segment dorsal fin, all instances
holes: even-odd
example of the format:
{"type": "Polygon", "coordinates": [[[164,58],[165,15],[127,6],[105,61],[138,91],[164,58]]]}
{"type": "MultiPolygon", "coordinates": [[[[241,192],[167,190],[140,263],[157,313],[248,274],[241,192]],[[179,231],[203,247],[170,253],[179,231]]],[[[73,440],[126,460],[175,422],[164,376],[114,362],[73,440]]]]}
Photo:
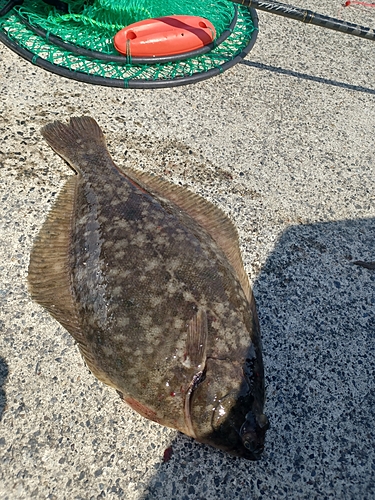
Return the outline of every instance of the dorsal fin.
{"type": "Polygon", "coordinates": [[[124,169],[124,173],[137,182],[142,182],[147,189],[152,192],[171,201],[184,211],[201,225],[213,238],[224,253],[235,271],[246,297],[251,300],[251,295],[249,280],[247,275],[244,269],[239,245],[238,234],[234,224],[222,210],[200,196],[179,185],[172,184],[169,182],[141,171],[130,169],[124,169]]]}
{"type": "Polygon", "coordinates": [[[71,286],[71,263],[69,257],[70,253],[71,231],[75,197],[78,175],[73,175],[63,187],[54,205],[34,242],[30,257],[28,277],[29,292],[34,300],[48,310],[51,315],[70,333],[77,342],[80,350],[89,368],[96,377],[108,385],[114,386],[104,373],[97,367],[93,356],[86,344],[84,333],[81,329],[80,322],[71,286]]]}

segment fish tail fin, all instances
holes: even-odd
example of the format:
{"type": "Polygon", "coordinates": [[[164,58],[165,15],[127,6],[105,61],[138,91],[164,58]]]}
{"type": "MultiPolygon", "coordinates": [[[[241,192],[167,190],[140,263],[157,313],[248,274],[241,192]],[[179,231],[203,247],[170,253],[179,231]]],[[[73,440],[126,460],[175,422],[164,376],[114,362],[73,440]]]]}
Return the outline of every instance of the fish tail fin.
{"type": "Polygon", "coordinates": [[[69,124],[65,124],[57,121],[48,124],[42,128],[41,132],[43,136],[52,149],[64,159],[76,171],[81,172],[80,165],[85,157],[101,154],[105,151],[109,155],[102,130],[94,119],[87,116],[81,117],[72,117],[69,124]]]}

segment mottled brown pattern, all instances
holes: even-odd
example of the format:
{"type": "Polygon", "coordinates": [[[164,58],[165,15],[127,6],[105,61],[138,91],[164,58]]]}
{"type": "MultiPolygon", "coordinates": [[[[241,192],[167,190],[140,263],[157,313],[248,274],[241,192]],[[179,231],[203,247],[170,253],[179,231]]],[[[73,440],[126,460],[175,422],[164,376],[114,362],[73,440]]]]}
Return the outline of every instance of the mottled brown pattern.
{"type": "Polygon", "coordinates": [[[267,422],[263,414],[264,387],[259,328],[254,302],[242,264],[234,226],[220,210],[184,189],[133,171],[119,170],[110,159],[101,130],[93,119],[73,118],[68,126],[57,122],[47,125],[42,132],[47,141],[76,171],[74,197],[70,188],[70,200],[60,197],[49,219],[64,221],[58,243],[65,250],[56,256],[57,262],[48,275],[38,275],[38,269],[46,268],[45,262],[54,258],[54,247],[58,239],[50,234],[51,221],[47,220],[34,247],[31,259],[29,280],[32,296],[50,311],[74,336],[90,368],[97,377],[115,388],[143,414],[165,425],[176,428],[197,439],[249,459],[258,459],[262,451],[267,422]],[[64,293],[57,294],[56,304],[52,303],[47,281],[53,278],[64,293]],[[63,270],[61,278],[53,277],[54,269],[63,270]],[[75,319],[62,321],[64,311],[75,319]]]}

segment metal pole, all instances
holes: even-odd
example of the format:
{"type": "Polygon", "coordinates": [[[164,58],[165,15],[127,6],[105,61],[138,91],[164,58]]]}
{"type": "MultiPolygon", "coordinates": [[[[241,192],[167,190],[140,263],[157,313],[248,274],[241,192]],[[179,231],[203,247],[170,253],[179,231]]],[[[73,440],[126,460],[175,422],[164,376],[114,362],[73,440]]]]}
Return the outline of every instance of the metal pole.
{"type": "Polygon", "coordinates": [[[251,0],[230,0],[233,2],[247,7],[251,7],[271,13],[296,20],[304,23],[311,24],[363,38],[371,40],[375,40],[375,32],[373,29],[365,27],[319,14],[312,11],[299,8],[285,4],[273,1],[251,0]]]}

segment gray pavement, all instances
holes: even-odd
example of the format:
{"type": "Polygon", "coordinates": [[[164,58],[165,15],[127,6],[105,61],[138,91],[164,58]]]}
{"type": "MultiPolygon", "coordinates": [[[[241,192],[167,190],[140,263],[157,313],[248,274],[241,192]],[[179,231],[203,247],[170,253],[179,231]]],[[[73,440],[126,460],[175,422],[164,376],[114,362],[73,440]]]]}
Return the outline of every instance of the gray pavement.
{"type": "MultiPolygon", "coordinates": [[[[375,98],[375,43],[273,16],[260,12],[260,35],[246,62],[213,79],[191,86],[161,90],[124,90],[89,86],[55,76],[35,67],[0,45],[0,258],[0,499],[71,499],[122,498],[131,500],[192,499],[375,499],[375,271],[353,265],[354,260],[375,261],[375,190],[374,167],[375,98]],[[65,179],[72,173],[42,139],[39,131],[48,121],[89,113],[103,126],[114,161],[147,170],[188,186],[225,210],[238,226],[245,265],[253,284],[261,322],[267,391],[266,412],[271,422],[263,459],[256,463],[235,459],[140,417],[124,404],[112,390],[97,382],[85,366],[72,339],[60,325],[30,299],[25,285],[30,246],[65,179]],[[170,462],[162,463],[163,452],[171,444],[174,451],[170,462]]],[[[298,1],[298,5],[375,27],[375,9],[341,8],[339,0],[298,1]]]]}

